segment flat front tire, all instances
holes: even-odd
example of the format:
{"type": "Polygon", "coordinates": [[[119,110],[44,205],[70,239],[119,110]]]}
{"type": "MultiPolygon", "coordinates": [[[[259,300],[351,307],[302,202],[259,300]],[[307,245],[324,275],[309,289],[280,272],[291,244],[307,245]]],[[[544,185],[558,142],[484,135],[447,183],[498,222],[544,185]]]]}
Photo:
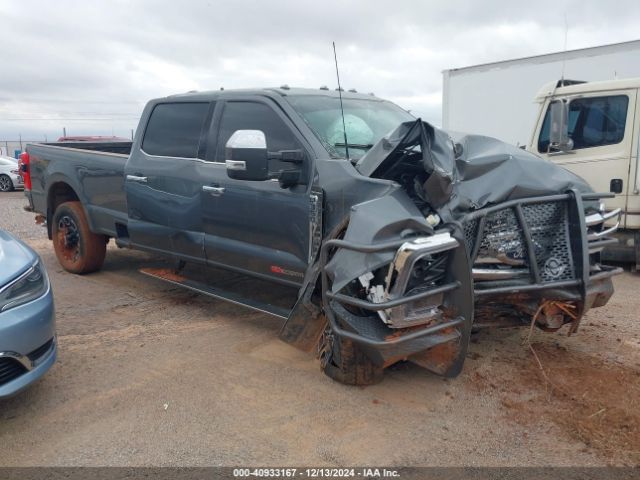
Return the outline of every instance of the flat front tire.
{"type": "Polygon", "coordinates": [[[55,252],[58,260],[64,269],[72,273],[81,274],[95,272],[102,267],[106,253],[107,237],[91,232],[85,213],[79,200],[61,203],[55,210],[52,221],[52,238],[55,252]]]}
{"type": "Polygon", "coordinates": [[[383,367],[374,364],[359,346],[350,340],[338,338],[332,334],[331,330],[327,327],[320,341],[319,355],[323,372],[329,377],[341,383],[349,385],[361,386],[372,385],[380,382],[383,378],[383,367]]]}

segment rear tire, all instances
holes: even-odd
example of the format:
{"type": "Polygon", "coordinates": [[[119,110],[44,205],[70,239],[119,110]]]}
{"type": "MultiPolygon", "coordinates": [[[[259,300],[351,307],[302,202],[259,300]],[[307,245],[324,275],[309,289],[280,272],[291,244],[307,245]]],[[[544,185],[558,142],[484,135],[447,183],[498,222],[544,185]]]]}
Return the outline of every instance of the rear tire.
{"type": "Polygon", "coordinates": [[[14,187],[13,182],[9,176],[7,175],[2,174],[1,176],[0,174],[0,191],[3,192],[9,192],[14,190],[14,187]]]}
{"type": "Polygon", "coordinates": [[[95,272],[102,267],[106,253],[106,246],[108,237],[96,234],[90,231],[88,222],[80,201],[71,201],[60,204],[55,211],[52,220],[52,238],[55,252],[59,262],[64,269],[72,273],[81,274],[95,272]]]}
{"type": "Polygon", "coordinates": [[[376,384],[383,380],[383,372],[384,368],[373,363],[360,347],[350,340],[337,338],[328,328],[323,335],[321,341],[320,352],[321,368],[326,375],[334,380],[347,385],[363,386],[376,384]]]}

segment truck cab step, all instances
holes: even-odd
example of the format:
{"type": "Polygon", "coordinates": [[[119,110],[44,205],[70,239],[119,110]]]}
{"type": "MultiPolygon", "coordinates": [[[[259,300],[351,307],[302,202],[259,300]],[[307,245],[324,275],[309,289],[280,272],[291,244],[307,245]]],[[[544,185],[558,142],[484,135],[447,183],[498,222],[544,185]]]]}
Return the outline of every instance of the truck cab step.
{"type": "Polygon", "coordinates": [[[172,269],[162,268],[143,268],[138,271],[144,274],[187,289],[218,299],[246,307],[255,311],[268,314],[285,320],[288,319],[291,310],[270,303],[262,302],[247,298],[240,294],[188,278],[172,269]]]}

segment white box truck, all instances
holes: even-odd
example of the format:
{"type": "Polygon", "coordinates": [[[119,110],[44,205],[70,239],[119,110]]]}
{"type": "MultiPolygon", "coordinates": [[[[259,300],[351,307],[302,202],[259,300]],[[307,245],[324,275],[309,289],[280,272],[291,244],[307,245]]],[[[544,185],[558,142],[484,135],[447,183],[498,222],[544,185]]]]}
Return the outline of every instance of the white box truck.
{"type": "Polygon", "coordinates": [[[445,129],[483,134],[516,144],[572,171],[587,180],[597,192],[612,192],[616,196],[605,201],[607,210],[620,208],[622,214],[610,217],[609,226],[620,222],[619,244],[603,250],[603,259],[632,262],[640,269],[640,172],[638,162],[640,143],[640,41],[617,44],[444,71],[443,125],[445,129]]]}

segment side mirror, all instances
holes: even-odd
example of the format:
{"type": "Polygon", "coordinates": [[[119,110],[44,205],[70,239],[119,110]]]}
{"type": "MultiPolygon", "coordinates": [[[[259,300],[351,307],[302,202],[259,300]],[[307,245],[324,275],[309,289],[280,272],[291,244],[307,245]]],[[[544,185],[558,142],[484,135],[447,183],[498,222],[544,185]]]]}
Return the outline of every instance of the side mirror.
{"type": "Polygon", "coordinates": [[[282,188],[288,188],[299,184],[302,172],[300,166],[290,169],[286,169],[269,172],[269,160],[274,160],[295,165],[303,164],[304,156],[303,150],[283,150],[275,152],[268,152],[264,132],[257,130],[236,130],[229,139],[225,147],[227,176],[235,180],[264,181],[270,179],[278,179],[282,188]]]}
{"type": "Polygon", "coordinates": [[[226,158],[225,162],[228,176],[233,179],[256,181],[263,181],[269,179],[268,165],[268,154],[265,135],[261,130],[237,130],[232,135],[227,142],[225,148],[226,158]]]}
{"type": "Polygon", "coordinates": [[[568,102],[561,100],[555,100],[550,103],[550,117],[551,122],[549,136],[549,142],[550,149],[561,151],[569,151],[573,149],[573,141],[568,134],[568,118],[569,106],[568,102]]]}

